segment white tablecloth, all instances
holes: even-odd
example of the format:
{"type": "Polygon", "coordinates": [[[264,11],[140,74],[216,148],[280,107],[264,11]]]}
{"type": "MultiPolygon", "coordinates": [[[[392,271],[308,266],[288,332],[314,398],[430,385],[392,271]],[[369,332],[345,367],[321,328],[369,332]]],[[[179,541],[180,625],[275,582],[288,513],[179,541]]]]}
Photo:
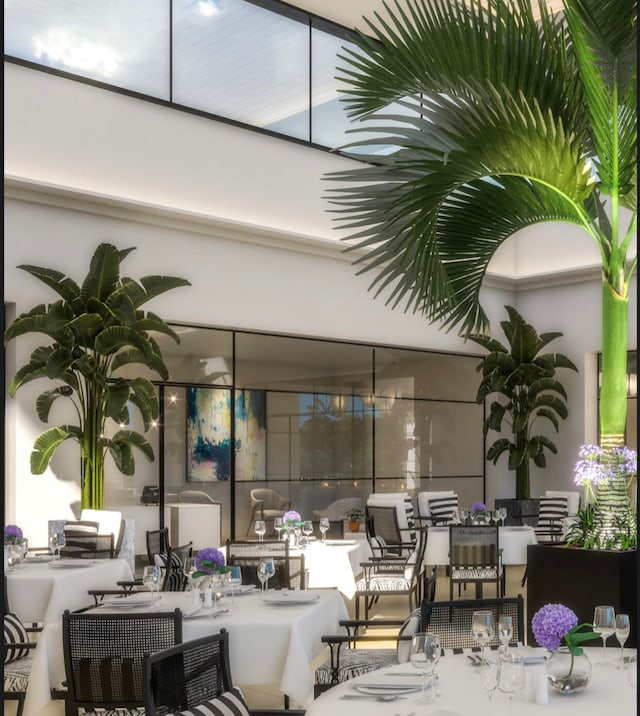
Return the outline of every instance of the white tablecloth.
{"type": "MultiPolygon", "coordinates": [[[[437,690],[439,694],[432,705],[415,704],[415,699],[421,696],[420,692],[409,694],[402,700],[383,702],[372,700],[353,701],[339,698],[344,694],[358,694],[353,685],[360,683],[394,684],[393,672],[403,674],[395,677],[395,683],[421,683],[420,676],[408,676],[413,670],[409,663],[379,670],[373,674],[365,675],[336,686],[324,693],[312,704],[307,707],[306,716],[353,716],[354,711],[372,716],[415,713],[433,716],[466,716],[491,713],[491,716],[524,716],[528,715],[561,716],[630,716],[636,713],[636,699],[624,671],[609,667],[600,667],[595,663],[601,659],[601,648],[587,647],[586,651],[594,665],[591,679],[585,690],[576,695],[564,695],[549,688],[548,703],[543,705],[525,701],[525,691],[514,695],[512,712],[509,707],[508,696],[500,691],[494,692],[490,712],[488,708],[488,697],[481,687],[480,669],[472,666],[465,655],[447,656],[442,658],[436,668],[438,679],[437,690]]],[[[524,648],[518,651],[528,654],[546,653],[540,649],[524,648]]],[[[544,665],[526,666],[526,671],[544,672],[544,665]]],[[[613,649],[608,649],[608,658],[613,659],[613,649]]]]}
{"type": "MultiPolygon", "coordinates": [[[[281,691],[300,703],[306,703],[313,695],[313,673],[310,664],[324,648],[319,638],[325,634],[338,633],[338,621],[349,617],[343,598],[337,590],[307,591],[303,594],[318,594],[317,602],[300,606],[269,606],[262,603],[259,592],[236,596],[232,605],[230,597],[226,597],[220,604],[230,612],[215,619],[204,617],[183,619],[183,642],[219,631],[223,626],[230,634],[230,663],[234,683],[241,685],[279,684],[281,691]]],[[[34,659],[25,707],[25,716],[43,716],[51,706],[50,688],[60,685],[64,677],[61,631],[61,620],[47,626],[41,636],[40,643],[34,654],[34,659]]],[[[161,611],[171,611],[177,607],[188,613],[192,609],[190,595],[183,593],[163,593],[157,609],[161,611]]]]}
{"type": "MultiPolygon", "coordinates": [[[[526,564],[527,558],[527,545],[536,544],[537,540],[533,528],[529,526],[508,526],[499,528],[499,546],[502,550],[502,565],[519,565],[526,564]]],[[[429,527],[424,561],[426,565],[449,565],[449,527],[429,527]]]]}
{"type": "Polygon", "coordinates": [[[321,541],[311,542],[302,552],[305,557],[305,568],[308,574],[307,588],[336,588],[350,600],[354,595],[356,590],[356,578],[362,571],[360,564],[370,558],[371,554],[368,542],[364,540],[346,540],[340,545],[337,540],[324,545],[321,541]]]}
{"type": "Polygon", "coordinates": [[[93,560],[90,566],[80,566],[72,568],[54,568],[48,563],[29,564],[28,560],[16,566],[11,573],[6,574],[8,601],[11,609],[17,613],[22,621],[27,623],[40,622],[46,624],[59,620],[65,609],[74,610],[93,604],[93,598],[87,595],[87,589],[116,588],[116,582],[120,580],[132,580],[132,572],[126,560],[117,559],[93,560]]]}

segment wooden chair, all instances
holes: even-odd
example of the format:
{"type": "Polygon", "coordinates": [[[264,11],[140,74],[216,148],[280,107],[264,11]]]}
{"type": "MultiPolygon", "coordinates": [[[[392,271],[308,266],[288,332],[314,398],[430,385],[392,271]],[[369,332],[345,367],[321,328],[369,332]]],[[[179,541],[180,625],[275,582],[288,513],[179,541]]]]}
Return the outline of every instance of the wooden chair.
{"type": "Polygon", "coordinates": [[[94,611],[79,613],[64,612],[62,621],[63,631],[63,648],[67,690],[66,701],[66,716],[79,713],[80,708],[87,711],[123,709],[119,713],[123,716],[144,706],[143,677],[143,655],[174,646],[182,641],[182,613],[177,609],[172,612],[111,614],[94,611]]]}
{"type": "Polygon", "coordinates": [[[498,527],[494,525],[449,525],[449,563],[450,599],[453,599],[453,591],[456,584],[460,595],[460,586],[472,582],[476,587],[476,598],[482,598],[482,588],[484,583],[493,583],[496,587],[496,594],[499,598],[504,594],[505,584],[505,573],[501,561],[501,553],[498,542],[498,527]]]}
{"type": "Polygon", "coordinates": [[[513,621],[513,635],[509,645],[513,647],[524,644],[524,602],[521,594],[516,597],[430,602],[424,600],[421,606],[422,622],[425,631],[433,632],[439,636],[442,648],[456,653],[469,648],[480,650],[479,644],[473,639],[471,628],[473,612],[481,610],[491,611],[493,615],[494,629],[494,636],[488,646],[492,648],[498,648],[500,644],[497,627],[500,616],[511,616],[513,621]]]}
{"type": "Polygon", "coordinates": [[[164,716],[184,711],[196,713],[228,713],[237,715],[250,714],[257,716],[274,716],[281,713],[290,716],[303,716],[305,710],[249,710],[240,691],[234,688],[229,661],[229,634],[223,629],[219,632],[147,655],[143,659],[143,685],[145,716],[164,716]]]}

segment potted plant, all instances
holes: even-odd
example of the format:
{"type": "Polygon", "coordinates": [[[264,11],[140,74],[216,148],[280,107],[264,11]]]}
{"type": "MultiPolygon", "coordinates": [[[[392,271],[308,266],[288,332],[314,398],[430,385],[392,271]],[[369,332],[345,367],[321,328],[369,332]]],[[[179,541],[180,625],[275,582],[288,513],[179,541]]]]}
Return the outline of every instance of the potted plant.
{"type": "Polygon", "coordinates": [[[503,243],[527,227],[548,221],[573,223],[597,246],[602,264],[602,370],[600,392],[600,444],[604,449],[623,445],[627,410],[626,386],[629,291],[637,266],[633,242],[637,226],[637,5],[626,0],[564,0],[562,12],[555,12],[544,2],[535,3],[536,14],[525,0],[495,0],[491,2],[408,0],[366,19],[367,31],[355,35],[356,49],[345,48],[338,71],[345,108],[352,121],[353,143],[341,151],[361,161],[349,168],[329,175],[332,201],[350,251],[358,251],[358,273],[373,271],[372,287],[395,307],[401,303],[450,329],[456,325],[463,335],[486,332],[489,323],[480,301],[481,288],[491,261],[503,243]]]}
{"type": "Polygon", "coordinates": [[[363,511],[358,508],[351,508],[344,513],[344,517],[347,521],[349,530],[352,532],[359,532],[362,523],[363,511]]]}
{"type": "Polygon", "coordinates": [[[190,285],[186,279],[156,275],[142,277],[139,282],[120,274],[120,264],[135,248],[121,250],[104,242],[94,252],[87,275],[81,285],[59,271],[32,265],[22,265],[18,267],[45,283],[61,297],[50,305],[40,304],[27,313],[18,316],[5,331],[5,343],[27,333],[45,333],[52,341],[35,349],[28,363],[18,370],[9,387],[12,398],[18,389],[33,380],[45,378],[58,384],[37,397],[36,408],[39,419],[47,424],[52,406],[60,397],[71,401],[77,418],[77,424],[65,424],[50,428],[37,437],[30,458],[31,473],[39,475],[45,471],[58,447],[66,440],[75,440],[80,448],[81,508],[103,509],[105,457],[108,451],[119,471],[127,475],[134,474],[134,447],[150,461],[154,459],[153,449],[144,436],[136,431],[121,428],[108,436],[106,425],[108,418],[119,424],[129,424],[129,409],[133,406],[139,410],[146,432],[159,414],[159,403],[155,388],[149,380],[141,377],[128,378],[120,377],[118,371],[133,364],[140,364],[156,372],[163,381],[169,378],[158,344],[149,333],[160,332],[179,342],[177,334],[156,314],[139,310],[147,301],[173,288],[190,285]]]}
{"type": "Polygon", "coordinates": [[[556,455],[557,449],[554,443],[544,435],[534,433],[534,424],[539,420],[549,421],[558,432],[559,420],[567,418],[566,391],[555,375],[557,368],[565,368],[577,371],[575,364],[561,353],[540,353],[549,343],[564,334],[557,332],[539,334],[512,306],[505,306],[510,320],[501,322],[501,326],[508,340],[508,347],[487,335],[472,335],[468,338],[489,351],[476,368],[483,376],[475,400],[481,405],[491,394],[500,397],[491,403],[483,427],[485,438],[490,430],[504,434],[489,445],[486,457],[495,464],[505,452],[508,456],[508,468],[515,472],[516,499],[530,499],[530,462],[541,468],[546,466],[545,449],[556,455]]]}

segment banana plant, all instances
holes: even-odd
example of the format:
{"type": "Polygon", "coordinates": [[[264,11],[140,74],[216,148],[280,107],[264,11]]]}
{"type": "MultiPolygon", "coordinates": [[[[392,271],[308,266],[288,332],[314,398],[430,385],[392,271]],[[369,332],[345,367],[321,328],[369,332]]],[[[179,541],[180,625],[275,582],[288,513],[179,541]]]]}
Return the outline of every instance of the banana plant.
{"type": "Polygon", "coordinates": [[[119,274],[121,263],[135,248],[121,250],[104,242],[94,252],[87,275],[81,285],[58,270],[23,264],[18,267],[41,281],[58,294],[60,299],[49,305],[41,304],[16,318],[5,331],[4,343],[28,333],[43,333],[52,341],[37,348],[31,353],[29,362],[17,371],[8,389],[12,398],[21,387],[37,379],[46,379],[56,382],[56,386],[40,394],[36,401],[37,415],[42,422],[48,423],[52,408],[60,398],[71,401],[78,423],[61,425],[47,429],[36,438],[30,458],[31,473],[43,474],[59,446],[68,440],[76,441],[80,446],[81,504],[83,508],[104,509],[105,456],[109,452],[121,474],[132,475],[135,469],[134,447],[150,462],[155,458],[153,448],[142,434],[128,429],[118,429],[110,436],[105,432],[108,418],[121,425],[130,423],[130,405],[141,413],[145,433],[159,414],[159,401],[153,384],[144,377],[126,378],[118,376],[118,370],[132,364],[141,364],[157,373],[161,380],[168,380],[168,373],[158,343],[149,333],[156,332],[169,336],[178,344],[180,338],[158,315],[139,309],[149,300],[173,288],[190,285],[186,279],[155,275],[142,277],[139,282],[119,274]]]}
{"type": "Polygon", "coordinates": [[[531,0],[397,0],[365,22],[369,28],[341,51],[338,77],[354,140],[342,151],[368,163],[327,175],[338,224],[360,257],[354,263],[374,277],[370,287],[396,308],[400,303],[449,329],[456,326],[463,335],[488,332],[488,320],[480,302],[480,291],[489,263],[500,246],[518,231],[543,221],[569,222],[581,227],[597,248],[602,262],[602,362],[600,429],[602,447],[623,446],[627,410],[626,381],[629,287],[638,263],[631,250],[637,226],[637,3],[633,0],[564,0],[562,12],[555,13],[541,0],[534,15],[531,0]]]}
{"type": "Polygon", "coordinates": [[[515,474],[517,499],[530,499],[530,462],[543,469],[546,465],[545,449],[556,455],[557,447],[546,435],[533,433],[534,423],[539,419],[549,421],[558,433],[560,420],[567,417],[567,393],[555,376],[556,369],[565,368],[577,371],[575,364],[565,355],[558,353],[540,353],[550,342],[563,335],[560,331],[540,334],[512,306],[504,306],[510,319],[500,323],[508,342],[508,347],[487,335],[470,334],[469,339],[489,351],[477,368],[483,375],[476,399],[481,405],[490,394],[499,394],[502,399],[492,401],[483,426],[485,438],[490,430],[501,432],[508,426],[512,439],[505,437],[498,438],[488,449],[486,458],[496,464],[503,453],[508,453],[508,466],[515,474]]]}

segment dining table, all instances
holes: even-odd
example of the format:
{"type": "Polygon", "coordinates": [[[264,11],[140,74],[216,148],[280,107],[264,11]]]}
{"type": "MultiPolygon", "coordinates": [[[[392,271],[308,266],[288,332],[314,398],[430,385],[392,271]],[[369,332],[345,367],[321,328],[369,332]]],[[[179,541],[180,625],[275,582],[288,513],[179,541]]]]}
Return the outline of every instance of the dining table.
{"type": "MultiPolygon", "coordinates": [[[[283,694],[301,704],[307,703],[313,696],[313,662],[324,649],[320,636],[330,633],[340,633],[339,620],[349,618],[343,597],[337,589],[305,590],[270,590],[263,593],[250,585],[242,585],[233,596],[227,595],[211,608],[196,607],[189,592],[163,592],[152,605],[150,593],[141,591],[124,598],[108,598],[97,608],[100,612],[129,613],[133,610],[170,612],[178,608],[183,612],[183,641],[191,640],[226,629],[229,634],[231,672],[235,685],[277,685],[283,694]]],[[[51,688],[59,688],[64,678],[61,619],[47,625],[40,636],[38,648],[34,650],[32,670],[25,702],[25,716],[41,716],[58,712],[56,702],[51,700],[51,688]]]]}
{"type": "Polygon", "coordinates": [[[355,596],[357,579],[362,572],[361,563],[368,561],[371,557],[371,550],[367,541],[352,539],[332,540],[328,539],[312,541],[300,548],[291,549],[290,554],[302,553],[305,557],[305,569],[307,573],[307,588],[337,588],[348,600],[355,596]]]}
{"type": "Polygon", "coordinates": [[[90,589],[106,589],[115,588],[117,581],[133,580],[133,576],[129,563],[123,559],[54,559],[52,555],[41,555],[27,558],[18,564],[5,571],[7,592],[7,601],[11,610],[16,612],[23,623],[41,623],[45,625],[60,620],[62,614],[65,609],[74,610],[87,606],[90,602],[86,591],[90,589]]]}
{"type": "MultiPolygon", "coordinates": [[[[536,647],[523,647],[510,650],[520,654],[528,661],[540,660],[525,666],[525,687],[514,694],[511,704],[508,694],[496,689],[489,704],[489,696],[483,689],[482,668],[474,665],[465,653],[454,654],[450,653],[442,657],[435,668],[436,680],[436,696],[426,704],[421,703],[423,676],[408,663],[383,668],[341,683],[322,693],[306,710],[306,716],[351,716],[356,708],[370,716],[469,716],[473,714],[495,716],[601,716],[608,713],[617,716],[631,716],[636,714],[636,695],[628,677],[626,668],[616,669],[614,665],[600,666],[602,647],[585,647],[592,664],[592,675],[585,689],[576,694],[564,694],[547,685],[544,658],[548,652],[536,647]],[[536,702],[536,694],[541,702],[546,699],[546,703],[536,702]],[[536,675],[542,675],[540,680],[535,680],[536,675]],[[537,691],[529,685],[535,684],[537,691]]],[[[635,650],[627,650],[628,655],[635,654],[635,650]]],[[[635,662],[629,668],[637,668],[635,662]]]]}
{"type": "MultiPolygon", "coordinates": [[[[515,565],[525,565],[527,561],[527,546],[537,544],[537,539],[533,527],[527,526],[499,526],[498,531],[498,540],[499,546],[502,550],[502,566],[515,565]]],[[[449,565],[449,527],[429,527],[427,543],[424,560],[425,564],[432,566],[449,565]]]]}

